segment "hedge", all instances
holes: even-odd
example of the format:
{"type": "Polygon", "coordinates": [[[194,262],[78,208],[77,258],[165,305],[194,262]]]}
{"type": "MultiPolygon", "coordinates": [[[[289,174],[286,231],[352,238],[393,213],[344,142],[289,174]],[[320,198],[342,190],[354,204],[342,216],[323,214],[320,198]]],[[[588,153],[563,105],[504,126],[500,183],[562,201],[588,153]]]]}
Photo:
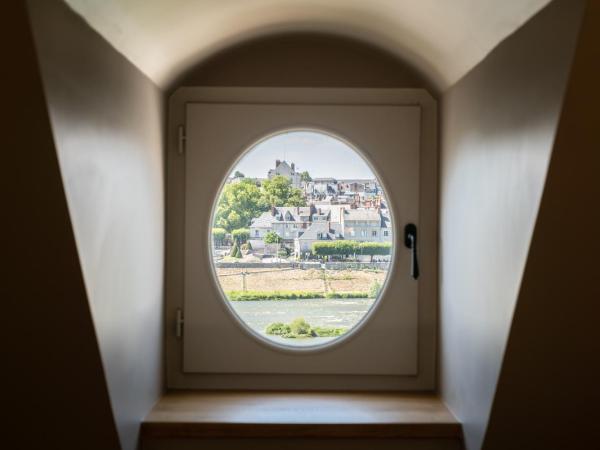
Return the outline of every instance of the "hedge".
{"type": "Polygon", "coordinates": [[[331,299],[341,299],[362,298],[368,298],[370,293],[366,292],[354,291],[356,292],[330,292],[325,295],[326,298],[331,299]]]}
{"type": "Polygon", "coordinates": [[[242,244],[246,242],[250,236],[250,230],[245,228],[239,228],[241,229],[236,229],[232,231],[232,239],[240,244],[242,244]]]}
{"type": "Polygon", "coordinates": [[[230,301],[247,301],[270,300],[292,300],[301,299],[324,298],[326,297],[323,293],[302,291],[252,291],[230,291],[226,292],[226,295],[230,301]]]}
{"type": "Polygon", "coordinates": [[[288,300],[324,298],[329,299],[340,299],[363,298],[369,298],[369,292],[329,292],[325,294],[321,292],[295,291],[250,291],[228,291],[225,293],[229,300],[234,301],[250,301],[273,300],[288,300]]]}
{"type": "Polygon", "coordinates": [[[226,230],[222,228],[213,228],[212,231],[212,236],[215,242],[215,243],[222,244],[224,241],[226,237],[226,230]]]}
{"type": "Polygon", "coordinates": [[[367,255],[371,256],[376,255],[389,255],[391,252],[391,243],[387,242],[362,242],[347,240],[336,240],[338,241],[326,242],[316,242],[312,244],[312,254],[318,256],[339,256],[362,255],[367,255]]]}

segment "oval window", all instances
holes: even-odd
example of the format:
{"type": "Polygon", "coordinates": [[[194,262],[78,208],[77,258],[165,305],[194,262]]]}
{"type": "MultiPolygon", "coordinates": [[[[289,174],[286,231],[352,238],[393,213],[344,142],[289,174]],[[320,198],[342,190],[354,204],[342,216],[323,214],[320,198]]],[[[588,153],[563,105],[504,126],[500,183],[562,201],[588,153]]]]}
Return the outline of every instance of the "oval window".
{"type": "Polygon", "coordinates": [[[248,150],[234,166],[218,196],[214,209],[212,235],[212,256],[215,275],[228,306],[255,335],[284,346],[301,347],[324,345],[347,335],[363,321],[376,302],[386,281],[393,256],[393,223],[386,196],[376,175],[358,152],[345,142],[325,133],[310,131],[289,131],[266,138],[248,150]]]}

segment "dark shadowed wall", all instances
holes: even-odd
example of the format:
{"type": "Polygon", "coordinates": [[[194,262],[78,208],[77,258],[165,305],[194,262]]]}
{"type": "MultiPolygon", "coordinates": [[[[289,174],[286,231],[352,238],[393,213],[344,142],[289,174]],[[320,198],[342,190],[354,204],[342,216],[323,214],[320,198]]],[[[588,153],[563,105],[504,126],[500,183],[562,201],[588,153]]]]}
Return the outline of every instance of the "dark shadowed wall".
{"type": "Polygon", "coordinates": [[[599,238],[600,224],[600,143],[598,107],[600,100],[600,2],[590,1],[588,5],[559,124],[543,196],[520,291],[484,445],[485,450],[590,449],[600,446],[600,413],[598,406],[600,399],[600,328],[597,321],[600,316],[599,238]]]}
{"type": "Polygon", "coordinates": [[[429,88],[432,94],[436,94],[424,77],[390,54],[368,44],[346,38],[325,34],[291,33],[257,39],[223,51],[188,71],[173,87],[188,86],[234,86],[277,87],[398,87],[429,88]]]}
{"type": "MultiPolygon", "coordinates": [[[[57,152],[79,256],[101,353],[115,419],[123,450],[136,448],[139,423],[162,392],[163,304],[163,245],[164,223],[163,150],[163,93],[138,70],[58,0],[32,0],[28,2],[57,152]]],[[[69,374],[65,374],[65,384],[69,383],[69,374]]]]}
{"type": "Polygon", "coordinates": [[[2,352],[2,400],[5,407],[2,422],[1,448],[25,450],[36,449],[59,450],[67,449],[118,450],[119,444],[100,356],[70,220],[30,27],[25,2],[8,2],[3,5],[0,32],[2,55],[17,70],[2,70],[3,87],[1,116],[3,146],[0,182],[3,195],[1,230],[3,263],[0,287],[2,352]]]}
{"type": "Polygon", "coordinates": [[[484,437],[510,326],[545,180],[547,169],[584,3],[583,1],[556,0],[495,49],[489,56],[443,95],[441,158],[441,322],[441,388],[444,399],[464,425],[467,449],[479,449],[484,437]]]}

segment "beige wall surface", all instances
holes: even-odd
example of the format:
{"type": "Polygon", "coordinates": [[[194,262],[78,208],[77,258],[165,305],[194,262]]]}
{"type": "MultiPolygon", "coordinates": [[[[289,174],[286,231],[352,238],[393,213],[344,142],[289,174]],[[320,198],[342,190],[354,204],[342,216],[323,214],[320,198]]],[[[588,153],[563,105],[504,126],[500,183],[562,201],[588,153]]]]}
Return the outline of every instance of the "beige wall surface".
{"type": "Polygon", "coordinates": [[[12,66],[2,70],[3,87],[1,117],[3,146],[0,182],[3,195],[1,229],[2,263],[0,297],[2,308],[0,329],[2,350],[1,367],[3,416],[1,448],[20,450],[38,449],[57,450],[71,449],[118,450],[119,444],[101,361],[69,216],[33,41],[24,2],[8,2],[3,4],[0,37],[3,59],[12,66]]]}
{"type": "Polygon", "coordinates": [[[600,375],[600,284],[598,256],[600,252],[600,208],[600,139],[597,108],[600,103],[600,2],[593,1],[588,3],[557,133],[544,191],[520,291],[484,445],[485,450],[590,449],[600,447],[600,389],[599,385],[600,375]]]}
{"type": "Polygon", "coordinates": [[[562,100],[581,16],[583,1],[557,0],[499,46],[478,66],[445,94],[442,99],[440,268],[441,272],[441,391],[448,406],[464,424],[467,449],[479,449],[485,432],[510,325],[543,188],[562,100]]]}
{"type": "MultiPolygon", "coordinates": [[[[163,163],[164,103],[161,91],[58,0],[30,0],[29,6],[57,151],[78,251],[108,384],[111,402],[123,449],[136,448],[139,424],[162,391],[163,305],[163,245],[164,223],[163,163]]],[[[65,383],[77,373],[65,373],[65,383]]]]}

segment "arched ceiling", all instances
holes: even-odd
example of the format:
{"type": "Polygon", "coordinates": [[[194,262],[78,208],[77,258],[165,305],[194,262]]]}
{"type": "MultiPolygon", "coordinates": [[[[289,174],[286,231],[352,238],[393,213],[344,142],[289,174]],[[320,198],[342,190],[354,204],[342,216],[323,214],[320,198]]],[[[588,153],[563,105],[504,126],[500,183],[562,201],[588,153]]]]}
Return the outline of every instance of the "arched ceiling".
{"type": "Polygon", "coordinates": [[[441,90],[453,84],[484,58],[499,42],[512,33],[551,0],[64,0],[97,31],[159,86],[168,87],[184,72],[219,50],[247,39],[274,33],[293,31],[309,31],[328,32],[356,38],[381,46],[412,65],[441,90]]]}

